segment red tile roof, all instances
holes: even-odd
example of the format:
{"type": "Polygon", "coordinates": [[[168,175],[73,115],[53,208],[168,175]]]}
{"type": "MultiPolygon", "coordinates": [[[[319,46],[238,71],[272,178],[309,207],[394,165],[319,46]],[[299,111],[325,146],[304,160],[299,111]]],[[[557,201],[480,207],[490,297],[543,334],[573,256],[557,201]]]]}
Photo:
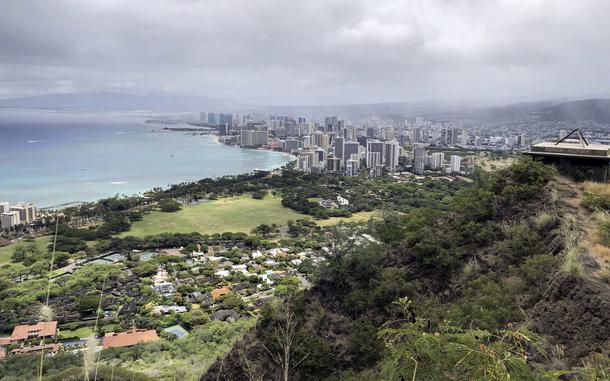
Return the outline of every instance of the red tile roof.
{"type": "Polygon", "coordinates": [[[0,338],[0,346],[6,346],[11,344],[11,337],[4,337],[0,338]]]}
{"type": "Polygon", "coordinates": [[[54,343],[56,344],[49,344],[41,346],[40,345],[25,347],[18,348],[11,350],[11,354],[17,355],[20,354],[26,354],[36,352],[38,352],[44,349],[45,351],[54,353],[58,352],[61,348],[61,344],[60,344],[54,343]]]}
{"type": "Polygon", "coordinates": [[[149,342],[158,340],[159,338],[155,330],[150,330],[138,329],[120,333],[116,333],[112,332],[105,335],[103,339],[103,349],[132,346],[141,343],[149,342]]]}
{"type": "Polygon", "coordinates": [[[50,322],[40,322],[36,324],[32,325],[19,325],[15,327],[11,336],[11,341],[15,342],[16,341],[25,340],[31,338],[41,338],[46,337],[55,336],[57,332],[57,321],[52,321],[50,322]]]}
{"type": "Polygon", "coordinates": [[[222,286],[224,287],[217,288],[211,291],[210,293],[211,297],[215,300],[220,297],[231,293],[231,290],[226,286],[222,286]]]}
{"type": "Polygon", "coordinates": [[[4,359],[6,356],[6,351],[2,348],[0,348],[0,360],[4,359]]]}

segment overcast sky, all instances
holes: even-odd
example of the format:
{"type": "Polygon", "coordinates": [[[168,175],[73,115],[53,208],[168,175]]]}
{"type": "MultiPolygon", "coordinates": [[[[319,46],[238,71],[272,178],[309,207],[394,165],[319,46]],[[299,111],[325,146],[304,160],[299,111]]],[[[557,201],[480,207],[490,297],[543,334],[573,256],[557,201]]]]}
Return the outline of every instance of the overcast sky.
{"type": "Polygon", "coordinates": [[[154,94],[193,94],[215,96],[268,104],[329,104],[433,99],[510,100],[584,96],[610,93],[610,0],[196,0],[0,0],[0,98],[56,92],[113,91],[154,94]]]}

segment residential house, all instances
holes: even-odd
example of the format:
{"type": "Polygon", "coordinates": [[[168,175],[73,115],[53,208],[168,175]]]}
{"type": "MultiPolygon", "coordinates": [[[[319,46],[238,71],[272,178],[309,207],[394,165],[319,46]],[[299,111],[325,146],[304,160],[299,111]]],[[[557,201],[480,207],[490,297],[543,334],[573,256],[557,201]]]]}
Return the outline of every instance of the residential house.
{"type": "Polygon", "coordinates": [[[175,305],[171,306],[165,305],[158,305],[160,306],[155,306],[153,309],[153,314],[162,315],[168,314],[173,312],[176,313],[183,313],[187,312],[187,308],[183,306],[179,306],[175,305]]]}
{"type": "Polygon", "coordinates": [[[222,286],[211,291],[210,294],[210,295],[214,301],[222,296],[227,295],[231,293],[231,289],[230,288],[226,286],[222,286]]]}
{"type": "Polygon", "coordinates": [[[52,321],[48,322],[40,322],[36,324],[32,325],[19,325],[14,328],[12,334],[10,338],[11,343],[26,341],[32,339],[55,338],[57,334],[57,321],[52,321]]]}
{"type": "Polygon", "coordinates": [[[27,346],[14,349],[9,352],[13,355],[27,354],[36,353],[42,351],[46,353],[54,354],[58,352],[61,348],[61,344],[54,343],[56,344],[37,345],[33,346],[27,346]]]}
{"type": "Polygon", "coordinates": [[[150,342],[158,340],[159,338],[155,330],[134,329],[130,331],[119,333],[113,333],[115,332],[108,333],[104,336],[102,345],[104,349],[127,347],[142,343],[150,342]]]}

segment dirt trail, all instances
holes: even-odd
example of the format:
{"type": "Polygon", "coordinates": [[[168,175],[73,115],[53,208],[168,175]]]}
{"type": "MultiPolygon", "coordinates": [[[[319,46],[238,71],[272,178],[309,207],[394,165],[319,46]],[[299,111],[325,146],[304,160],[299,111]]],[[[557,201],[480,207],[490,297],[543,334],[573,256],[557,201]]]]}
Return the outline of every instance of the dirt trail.
{"type": "Polygon", "coordinates": [[[561,208],[567,209],[565,214],[573,214],[577,222],[577,227],[580,233],[579,243],[584,249],[580,259],[585,268],[583,276],[575,277],[558,270],[550,284],[543,299],[538,302],[532,311],[532,316],[535,330],[544,335],[549,344],[549,350],[553,363],[560,367],[582,365],[582,360],[594,352],[608,355],[610,351],[610,286],[603,278],[603,274],[608,271],[608,260],[596,250],[594,244],[595,240],[596,214],[582,206],[583,185],[559,176],[555,182],[557,193],[557,198],[561,208]]]}
{"type": "Polygon", "coordinates": [[[557,176],[555,180],[557,185],[558,197],[568,210],[575,216],[580,233],[582,246],[586,249],[583,255],[583,261],[592,276],[601,277],[610,267],[610,251],[605,249],[596,243],[595,235],[597,222],[595,213],[586,208],[582,204],[582,200],[584,188],[584,184],[574,182],[567,178],[562,176],[557,176]]]}

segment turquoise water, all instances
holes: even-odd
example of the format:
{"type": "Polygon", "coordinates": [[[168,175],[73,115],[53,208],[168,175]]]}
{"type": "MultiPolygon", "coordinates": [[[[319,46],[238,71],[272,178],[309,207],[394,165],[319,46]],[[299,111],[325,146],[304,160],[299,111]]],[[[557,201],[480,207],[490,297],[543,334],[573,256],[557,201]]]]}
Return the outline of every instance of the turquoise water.
{"type": "Polygon", "coordinates": [[[91,201],[118,194],[135,194],[157,187],[166,187],[171,184],[230,174],[246,173],[256,169],[272,169],[283,165],[293,159],[288,155],[275,152],[248,150],[219,144],[214,136],[193,136],[183,132],[171,132],[155,131],[163,126],[143,123],[147,116],[137,114],[81,113],[0,110],[0,201],[29,201],[44,207],[82,201],[91,201]]]}

